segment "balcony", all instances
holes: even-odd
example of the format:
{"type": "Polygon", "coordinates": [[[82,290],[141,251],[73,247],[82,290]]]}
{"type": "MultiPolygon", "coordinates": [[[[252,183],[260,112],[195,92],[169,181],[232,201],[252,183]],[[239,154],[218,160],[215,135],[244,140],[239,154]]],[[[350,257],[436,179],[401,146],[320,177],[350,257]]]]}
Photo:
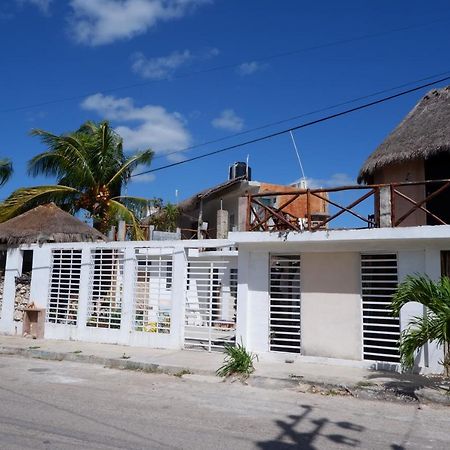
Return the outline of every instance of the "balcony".
{"type": "Polygon", "coordinates": [[[247,195],[247,203],[245,231],[260,231],[272,232],[289,231],[310,231],[338,229],[354,229],[432,225],[450,225],[450,179],[435,180],[369,185],[343,186],[334,188],[293,190],[289,192],[269,192],[247,195]],[[289,206],[295,203],[303,205],[301,213],[294,214],[289,206]],[[318,202],[326,206],[320,211],[316,210],[318,202]]]}

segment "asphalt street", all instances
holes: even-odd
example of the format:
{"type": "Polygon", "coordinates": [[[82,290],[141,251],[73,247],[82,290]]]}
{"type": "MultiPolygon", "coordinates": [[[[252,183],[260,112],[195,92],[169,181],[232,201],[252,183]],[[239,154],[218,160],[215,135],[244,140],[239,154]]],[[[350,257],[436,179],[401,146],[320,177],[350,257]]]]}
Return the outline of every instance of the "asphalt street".
{"type": "Polygon", "coordinates": [[[77,363],[44,361],[8,356],[0,356],[0,449],[179,449],[363,449],[448,449],[450,437],[450,408],[363,400],[346,397],[302,393],[286,389],[264,389],[242,385],[238,382],[224,383],[215,378],[190,375],[180,377],[107,369],[100,366],[77,363]]]}

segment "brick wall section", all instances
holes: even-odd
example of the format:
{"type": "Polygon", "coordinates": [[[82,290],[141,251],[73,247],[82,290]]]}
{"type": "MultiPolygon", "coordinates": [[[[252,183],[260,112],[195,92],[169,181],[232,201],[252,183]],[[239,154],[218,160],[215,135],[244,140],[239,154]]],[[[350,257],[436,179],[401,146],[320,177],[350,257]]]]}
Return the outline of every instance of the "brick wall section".
{"type": "MultiPolygon", "coordinates": [[[[300,196],[285,208],[284,211],[298,218],[305,218],[307,215],[307,198],[306,194],[300,196]]],[[[279,185],[267,183],[260,183],[260,188],[259,193],[270,192],[286,192],[286,193],[298,191],[298,188],[295,187],[279,185]]],[[[311,214],[324,213],[328,212],[327,202],[316,197],[312,196],[310,198],[311,214]]],[[[282,195],[277,198],[276,206],[278,207],[290,199],[289,195],[282,195]]],[[[322,193],[321,196],[326,197],[327,193],[322,193]]]]}

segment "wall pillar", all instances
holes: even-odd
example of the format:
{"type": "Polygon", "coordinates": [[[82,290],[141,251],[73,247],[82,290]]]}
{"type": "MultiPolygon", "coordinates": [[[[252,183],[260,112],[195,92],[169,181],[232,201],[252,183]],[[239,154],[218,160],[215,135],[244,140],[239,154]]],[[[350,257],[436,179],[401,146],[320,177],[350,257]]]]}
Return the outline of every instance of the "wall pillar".
{"type": "Polygon", "coordinates": [[[381,228],[386,227],[392,227],[392,218],[391,193],[390,186],[381,186],[379,192],[379,225],[381,228]]]}
{"type": "Polygon", "coordinates": [[[86,325],[88,317],[88,302],[90,286],[90,278],[91,256],[91,248],[89,247],[82,248],[82,253],[80,277],[80,284],[78,304],[77,325],[77,330],[78,338],[82,338],[86,331],[86,325]]]}
{"type": "Polygon", "coordinates": [[[124,344],[129,344],[130,334],[133,328],[134,291],[135,281],[135,249],[132,247],[127,247],[124,251],[123,276],[123,286],[121,312],[121,324],[120,328],[121,340],[124,344]]]}
{"type": "Polygon", "coordinates": [[[241,341],[246,348],[248,344],[248,338],[247,334],[248,330],[247,322],[248,314],[248,288],[249,262],[250,254],[247,250],[239,249],[238,266],[238,285],[237,294],[236,317],[236,342],[241,344],[241,341]]]}
{"type": "Polygon", "coordinates": [[[7,256],[3,292],[2,310],[0,324],[0,331],[10,334],[21,334],[22,328],[22,324],[14,321],[15,295],[15,278],[21,276],[23,257],[23,252],[18,248],[11,248],[7,250],[7,256]]]}
{"type": "Polygon", "coordinates": [[[30,301],[34,302],[36,308],[48,308],[48,303],[49,285],[51,265],[51,257],[52,257],[50,248],[46,247],[35,247],[33,250],[33,256],[32,273],[30,291],[30,301]]]}
{"type": "Polygon", "coordinates": [[[186,288],[187,257],[184,249],[180,248],[174,249],[172,264],[172,306],[170,332],[172,336],[172,341],[175,345],[176,348],[183,348],[184,344],[185,302],[186,288]]]}

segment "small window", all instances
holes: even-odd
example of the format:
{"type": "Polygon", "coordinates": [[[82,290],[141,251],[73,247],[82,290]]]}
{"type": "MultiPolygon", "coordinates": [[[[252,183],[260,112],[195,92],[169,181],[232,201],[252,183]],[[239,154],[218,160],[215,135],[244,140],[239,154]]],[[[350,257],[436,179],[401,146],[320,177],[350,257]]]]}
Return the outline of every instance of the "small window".
{"type": "Polygon", "coordinates": [[[32,269],[33,261],[33,250],[24,250],[23,253],[22,270],[22,274],[26,274],[31,273],[32,269]]]}

